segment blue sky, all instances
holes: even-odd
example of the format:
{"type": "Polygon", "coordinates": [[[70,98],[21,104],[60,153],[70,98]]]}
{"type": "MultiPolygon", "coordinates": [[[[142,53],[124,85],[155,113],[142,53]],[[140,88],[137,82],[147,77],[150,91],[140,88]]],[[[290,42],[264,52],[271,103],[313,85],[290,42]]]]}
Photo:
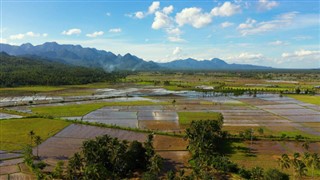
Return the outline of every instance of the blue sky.
{"type": "Polygon", "coordinates": [[[116,54],[122,54],[130,53],[149,61],[164,62],[191,57],[199,60],[216,58],[220,58],[229,63],[252,64],[286,68],[320,68],[320,3],[316,0],[238,0],[232,1],[210,0],[189,0],[157,1],[109,0],[81,1],[71,0],[59,1],[49,0],[36,1],[28,0],[1,0],[1,42],[16,45],[29,42],[35,45],[55,41],[61,44],[79,44],[85,47],[91,47],[112,52],[116,54]]]}

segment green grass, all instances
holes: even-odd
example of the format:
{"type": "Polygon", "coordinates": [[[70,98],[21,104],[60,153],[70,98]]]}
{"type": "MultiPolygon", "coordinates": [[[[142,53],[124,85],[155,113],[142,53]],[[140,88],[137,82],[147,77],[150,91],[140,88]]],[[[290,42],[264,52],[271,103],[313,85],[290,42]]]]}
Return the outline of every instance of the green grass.
{"type": "Polygon", "coordinates": [[[287,96],[298,100],[303,102],[317,105],[320,105],[320,96],[303,95],[287,95],[287,96]]]}
{"type": "Polygon", "coordinates": [[[105,106],[134,106],[149,105],[153,105],[166,104],[165,102],[163,103],[156,103],[148,101],[134,101],[130,102],[106,102],[90,104],[79,104],[60,106],[49,106],[37,107],[31,108],[32,112],[41,115],[57,117],[65,117],[82,116],[95,110],[101,108],[105,106]]]}
{"type": "Polygon", "coordinates": [[[192,121],[201,120],[217,120],[218,118],[220,113],[214,112],[178,112],[179,119],[179,123],[183,125],[187,125],[191,123],[192,121]]]}
{"type": "Polygon", "coordinates": [[[54,86],[23,86],[23,87],[7,88],[0,88],[0,91],[24,91],[41,92],[45,92],[61,90],[65,89],[64,87],[54,86]]]}
{"type": "Polygon", "coordinates": [[[66,121],[60,120],[47,119],[39,118],[24,118],[26,119],[21,119],[1,120],[0,123],[0,150],[12,151],[15,150],[22,150],[23,146],[30,143],[30,138],[27,134],[32,130],[44,140],[52,136],[58,132],[62,129],[71,123],[66,121]]]}

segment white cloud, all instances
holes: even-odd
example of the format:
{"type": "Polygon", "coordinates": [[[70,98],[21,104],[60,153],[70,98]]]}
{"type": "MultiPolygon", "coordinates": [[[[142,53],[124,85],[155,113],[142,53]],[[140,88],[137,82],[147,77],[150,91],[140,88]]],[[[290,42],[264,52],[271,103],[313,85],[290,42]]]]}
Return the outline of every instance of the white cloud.
{"type": "Polygon", "coordinates": [[[211,11],[211,14],[214,16],[231,16],[235,14],[240,13],[241,11],[240,5],[233,4],[227,1],[228,2],[225,2],[222,6],[213,8],[211,11]]]}
{"type": "Polygon", "coordinates": [[[72,29],[66,30],[61,33],[64,35],[78,35],[82,32],[80,31],[82,30],[76,28],[72,29]]]}
{"type": "Polygon", "coordinates": [[[227,21],[222,23],[219,25],[223,28],[226,28],[234,25],[235,24],[227,21]]]}
{"type": "Polygon", "coordinates": [[[302,49],[297,51],[296,51],[292,53],[282,53],[282,57],[284,58],[293,57],[299,57],[312,56],[316,56],[320,57],[320,53],[319,49],[318,51],[306,50],[302,49]]]}
{"type": "Polygon", "coordinates": [[[112,28],[114,29],[109,29],[109,32],[114,33],[118,33],[122,32],[122,29],[120,28],[112,28]]]}
{"type": "Polygon", "coordinates": [[[182,51],[183,50],[179,47],[177,47],[173,50],[172,54],[174,55],[177,55],[181,53],[182,51]]]}
{"type": "Polygon", "coordinates": [[[185,42],[187,41],[179,37],[175,36],[170,36],[169,35],[168,40],[171,42],[180,43],[185,42]]]}
{"type": "Polygon", "coordinates": [[[155,14],[155,16],[154,20],[152,24],[152,28],[157,30],[160,29],[165,28],[169,28],[172,24],[172,19],[166,14],[159,11],[158,10],[155,14]]]}
{"type": "Polygon", "coordinates": [[[156,12],[156,10],[158,10],[160,6],[160,2],[159,1],[156,1],[152,2],[153,3],[149,6],[148,10],[148,14],[152,14],[156,12]]]}
{"type": "Polygon", "coordinates": [[[174,8],[171,4],[170,6],[164,7],[162,11],[166,14],[171,14],[173,11],[174,8]]]}
{"type": "Polygon", "coordinates": [[[279,3],[275,1],[263,0],[259,0],[258,5],[258,9],[261,10],[270,10],[275,7],[276,7],[280,4],[279,3]]]}
{"type": "Polygon", "coordinates": [[[13,40],[20,40],[24,38],[25,36],[25,34],[18,34],[14,35],[11,35],[9,38],[13,40]]]}
{"type": "Polygon", "coordinates": [[[145,17],[145,14],[141,11],[137,11],[139,12],[135,12],[134,16],[139,19],[141,19],[145,17]]]}
{"type": "Polygon", "coordinates": [[[245,23],[243,23],[239,24],[238,29],[244,29],[253,28],[253,26],[256,22],[256,20],[249,18],[248,18],[245,23]]]}
{"type": "Polygon", "coordinates": [[[260,53],[254,54],[249,54],[251,53],[243,52],[245,53],[241,53],[238,57],[240,59],[254,59],[261,58],[264,56],[260,53]]]}
{"type": "Polygon", "coordinates": [[[41,33],[36,33],[29,31],[29,32],[22,34],[22,33],[14,35],[9,36],[9,39],[15,40],[19,40],[23,39],[27,37],[47,37],[48,35],[47,33],[39,34],[41,33]]]}
{"type": "Polygon", "coordinates": [[[98,31],[94,32],[90,34],[86,34],[87,37],[95,38],[95,37],[103,35],[105,33],[102,31],[98,31]]]}
{"type": "Polygon", "coordinates": [[[166,32],[171,35],[179,36],[183,33],[182,32],[179,28],[170,28],[166,29],[166,32]]]}
{"type": "MultiPolygon", "coordinates": [[[[136,12],[131,14],[128,14],[124,15],[132,18],[142,19],[149,15],[154,14],[160,7],[160,2],[158,1],[154,1],[149,7],[147,12],[139,11],[136,12]]],[[[171,6],[167,7],[165,8],[167,8],[166,11],[168,11],[171,9],[167,9],[171,6]]]]}
{"type": "Polygon", "coordinates": [[[7,40],[2,38],[0,38],[0,43],[7,43],[7,40]]]}
{"type": "Polygon", "coordinates": [[[308,50],[300,49],[302,50],[298,50],[291,53],[286,52],[281,55],[283,57],[278,59],[274,62],[280,66],[287,68],[319,68],[320,66],[320,60],[319,62],[320,56],[320,51],[318,50],[308,50]]]}
{"type": "Polygon", "coordinates": [[[277,46],[284,45],[288,45],[288,43],[278,40],[272,42],[270,42],[269,45],[277,46]]]}
{"type": "Polygon", "coordinates": [[[263,54],[259,53],[255,53],[243,52],[239,54],[231,56],[225,57],[226,60],[231,60],[232,62],[239,63],[244,64],[242,63],[249,64],[256,64],[260,65],[260,63],[264,61],[266,58],[263,54]]]}
{"type": "Polygon", "coordinates": [[[37,33],[32,32],[28,32],[24,35],[31,37],[40,37],[41,35],[37,33]]]}
{"type": "Polygon", "coordinates": [[[108,12],[107,11],[106,16],[110,17],[108,16],[111,16],[111,14],[112,13],[108,12]]]}
{"type": "Polygon", "coordinates": [[[208,13],[203,13],[201,8],[193,7],[191,8],[187,8],[183,9],[180,13],[177,13],[175,19],[178,25],[181,26],[188,24],[196,28],[201,28],[211,23],[212,19],[211,15],[208,13]]]}
{"type": "Polygon", "coordinates": [[[293,24],[293,22],[297,15],[297,12],[288,12],[290,13],[281,14],[281,15],[276,17],[275,19],[270,21],[266,21],[258,23],[255,20],[251,19],[247,19],[246,23],[243,23],[238,26],[238,28],[243,36],[249,35],[262,33],[270,31],[277,30],[282,28],[287,27],[293,24]]]}

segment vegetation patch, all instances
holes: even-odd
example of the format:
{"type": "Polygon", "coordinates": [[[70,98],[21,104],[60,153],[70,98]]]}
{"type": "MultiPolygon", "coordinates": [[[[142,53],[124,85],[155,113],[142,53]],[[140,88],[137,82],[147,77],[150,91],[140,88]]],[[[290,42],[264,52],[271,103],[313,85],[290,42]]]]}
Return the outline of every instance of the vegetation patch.
{"type": "Polygon", "coordinates": [[[219,120],[222,116],[220,113],[216,112],[178,112],[179,119],[179,123],[183,125],[187,125],[191,123],[192,121],[203,120],[219,120]]]}
{"type": "Polygon", "coordinates": [[[101,108],[105,106],[132,106],[153,105],[157,105],[160,103],[157,103],[149,101],[133,101],[129,102],[106,102],[87,104],[76,104],[60,106],[49,106],[37,107],[31,108],[34,113],[41,115],[57,117],[66,117],[83,116],[97,109],[101,108]]]}
{"type": "Polygon", "coordinates": [[[3,150],[9,151],[22,149],[25,144],[30,144],[30,138],[28,135],[29,132],[32,131],[36,132],[44,141],[58,132],[62,129],[70,124],[70,122],[59,120],[48,119],[40,118],[26,118],[22,119],[2,120],[0,122],[1,126],[0,127],[0,137],[1,135],[0,144],[0,149],[3,150]]]}
{"type": "Polygon", "coordinates": [[[304,95],[295,95],[291,94],[293,95],[287,95],[287,96],[298,100],[303,102],[317,105],[320,105],[320,96],[304,95]]]}

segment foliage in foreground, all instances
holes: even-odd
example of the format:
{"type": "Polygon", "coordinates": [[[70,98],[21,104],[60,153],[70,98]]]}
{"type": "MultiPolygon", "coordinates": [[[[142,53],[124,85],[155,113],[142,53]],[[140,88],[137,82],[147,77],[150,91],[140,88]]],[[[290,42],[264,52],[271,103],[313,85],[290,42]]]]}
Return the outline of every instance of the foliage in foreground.
{"type": "Polygon", "coordinates": [[[161,157],[155,154],[152,144],[153,136],[149,135],[147,141],[143,144],[137,141],[129,143],[126,141],[121,141],[116,138],[112,138],[108,135],[103,135],[105,136],[98,137],[94,140],[89,140],[84,142],[80,153],[75,153],[73,157],[70,158],[67,168],[66,179],[118,179],[132,177],[134,172],[147,172],[145,176],[150,175],[157,176],[161,169],[162,159],[161,157]]]}

